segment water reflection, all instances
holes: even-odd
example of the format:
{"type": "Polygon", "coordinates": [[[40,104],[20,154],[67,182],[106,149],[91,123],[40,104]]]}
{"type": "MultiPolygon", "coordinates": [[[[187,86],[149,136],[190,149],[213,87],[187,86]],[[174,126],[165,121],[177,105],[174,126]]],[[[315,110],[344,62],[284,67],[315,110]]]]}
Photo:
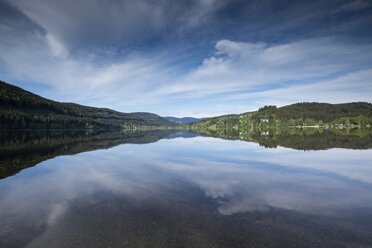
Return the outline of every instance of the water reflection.
{"type": "Polygon", "coordinates": [[[9,131],[11,132],[0,131],[0,178],[15,174],[20,170],[37,164],[45,160],[61,155],[70,155],[82,152],[100,149],[107,149],[122,144],[130,143],[131,144],[143,144],[155,142],[168,136],[175,137],[184,135],[184,132],[176,132],[172,130],[154,130],[145,132],[95,131],[76,130],[66,131],[55,131],[31,131],[25,132],[9,131]]]}
{"type": "Polygon", "coordinates": [[[372,148],[372,129],[338,130],[308,129],[291,129],[279,132],[265,132],[265,136],[260,132],[244,133],[234,132],[234,130],[227,130],[223,133],[212,133],[208,132],[200,134],[185,131],[175,130],[127,131],[126,132],[114,131],[88,131],[84,130],[58,131],[48,131],[8,132],[0,131],[0,179],[14,174],[21,170],[35,165],[45,160],[62,155],[70,155],[82,152],[100,149],[107,149],[122,144],[145,144],[155,142],[161,139],[170,139],[180,137],[189,138],[204,135],[232,140],[239,140],[257,143],[261,146],[268,148],[286,147],[301,150],[323,150],[333,148],[364,149],[368,149],[372,148]]]}
{"type": "Polygon", "coordinates": [[[237,129],[196,129],[197,132],[210,136],[215,137],[234,140],[239,140],[257,143],[267,148],[275,148],[279,146],[301,150],[324,150],[332,148],[364,149],[368,149],[372,148],[372,128],[347,128],[339,129],[309,128],[279,128],[269,129],[271,128],[263,130],[251,130],[243,132],[237,129]]]}
{"type": "Polygon", "coordinates": [[[63,156],[41,162],[36,166],[0,181],[0,217],[2,221],[0,232],[0,247],[199,247],[358,247],[372,245],[372,217],[372,150],[356,150],[336,149],[305,152],[286,148],[266,149],[254,143],[224,140],[183,133],[173,134],[162,133],[166,138],[155,143],[141,144],[124,144],[107,149],[81,153],[73,156],[63,156]]]}

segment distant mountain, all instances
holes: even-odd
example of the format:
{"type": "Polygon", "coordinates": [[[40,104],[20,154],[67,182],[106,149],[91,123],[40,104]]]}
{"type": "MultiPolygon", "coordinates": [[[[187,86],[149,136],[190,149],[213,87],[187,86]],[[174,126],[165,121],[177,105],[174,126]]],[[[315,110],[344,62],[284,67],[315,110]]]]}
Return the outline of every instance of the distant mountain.
{"type": "Polygon", "coordinates": [[[85,106],[72,103],[65,103],[53,101],[42,97],[7,83],[0,81],[0,129],[83,129],[87,128],[100,129],[117,129],[138,127],[159,126],[174,126],[175,124],[155,114],[149,113],[122,113],[106,108],[98,108],[85,106]]]}
{"type": "Polygon", "coordinates": [[[185,117],[180,118],[176,117],[172,117],[168,116],[163,118],[167,119],[169,121],[174,122],[172,123],[183,124],[188,124],[192,123],[197,122],[204,119],[204,118],[185,117]]]}

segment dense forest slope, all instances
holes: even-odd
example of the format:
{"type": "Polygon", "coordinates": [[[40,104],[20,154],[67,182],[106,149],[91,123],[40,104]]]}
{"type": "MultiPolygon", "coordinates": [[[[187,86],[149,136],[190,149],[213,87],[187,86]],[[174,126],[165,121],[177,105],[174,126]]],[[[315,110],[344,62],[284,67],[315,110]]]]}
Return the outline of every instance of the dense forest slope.
{"type": "Polygon", "coordinates": [[[63,103],[50,100],[39,96],[7,83],[0,81],[0,129],[55,129],[62,128],[77,129],[84,128],[107,129],[119,129],[127,127],[156,126],[171,126],[175,124],[155,114],[149,113],[123,113],[105,108],[97,108],[79,105],[72,103],[63,103]]]}
{"type": "Polygon", "coordinates": [[[278,108],[275,106],[266,106],[261,108],[257,111],[234,115],[227,115],[212,118],[195,123],[190,126],[195,130],[206,129],[216,130],[229,129],[234,129],[243,132],[258,129],[270,129],[292,127],[298,127],[313,126],[329,128],[340,128],[349,127],[353,128],[360,127],[370,127],[372,124],[372,104],[364,102],[356,102],[352,103],[337,104],[317,103],[299,103],[278,108]]]}
{"type": "Polygon", "coordinates": [[[319,103],[314,102],[312,103],[298,103],[278,108],[274,106],[267,106],[263,108],[258,111],[265,114],[270,113],[276,114],[276,117],[281,120],[287,120],[301,118],[305,120],[306,118],[316,120],[321,120],[325,123],[329,123],[335,120],[342,118],[351,118],[359,116],[364,116],[370,118],[372,117],[372,104],[365,102],[358,102],[337,104],[319,103]]]}

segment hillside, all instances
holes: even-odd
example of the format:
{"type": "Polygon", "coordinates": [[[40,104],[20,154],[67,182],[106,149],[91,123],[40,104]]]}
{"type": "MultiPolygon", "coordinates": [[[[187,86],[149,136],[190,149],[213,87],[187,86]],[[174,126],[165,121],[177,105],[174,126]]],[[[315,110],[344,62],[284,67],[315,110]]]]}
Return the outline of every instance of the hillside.
{"type": "Polygon", "coordinates": [[[110,109],[90,107],[72,103],[63,103],[54,101],[44,98],[15,86],[0,81],[0,129],[56,129],[60,128],[77,129],[85,128],[104,129],[116,129],[151,126],[173,126],[175,124],[155,114],[149,113],[122,113],[110,109]]]}
{"type": "MultiPolygon", "coordinates": [[[[371,118],[372,116],[372,104],[365,102],[358,102],[338,104],[320,103],[312,102],[314,103],[298,103],[282,107],[277,109],[276,114],[278,119],[282,120],[286,120],[300,118],[306,119],[307,118],[318,120],[323,120],[323,122],[331,122],[336,119],[340,118],[349,117],[355,117],[361,115],[371,118]]],[[[266,107],[266,112],[269,111],[270,113],[269,107],[266,107]]],[[[265,108],[263,108],[259,111],[265,112],[265,108]]]]}
{"type": "Polygon", "coordinates": [[[353,103],[334,104],[322,103],[298,103],[278,108],[275,106],[266,106],[261,108],[257,111],[244,113],[236,115],[229,115],[216,117],[191,124],[192,129],[196,130],[201,129],[210,129],[214,130],[233,129],[243,132],[256,129],[267,129],[293,127],[315,126],[328,128],[337,127],[370,127],[372,124],[372,104],[364,102],[355,102],[353,103]]]}

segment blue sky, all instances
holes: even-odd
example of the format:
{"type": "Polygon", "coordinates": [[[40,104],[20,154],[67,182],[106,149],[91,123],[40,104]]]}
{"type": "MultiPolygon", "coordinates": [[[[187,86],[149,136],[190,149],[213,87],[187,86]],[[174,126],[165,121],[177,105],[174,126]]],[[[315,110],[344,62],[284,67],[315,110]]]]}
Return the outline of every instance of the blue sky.
{"type": "Polygon", "coordinates": [[[83,0],[79,1],[65,0],[0,0],[0,79],[14,84],[51,99],[101,107],[107,107],[124,112],[147,111],[162,115],[203,117],[254,110],[266,104],[275,104],[280,106],[297,102],[314,101],[337,103],[355,101],[372,101],[372,2],[367,0],[308,1],[232,0],[107,0],[83,0]]]}

